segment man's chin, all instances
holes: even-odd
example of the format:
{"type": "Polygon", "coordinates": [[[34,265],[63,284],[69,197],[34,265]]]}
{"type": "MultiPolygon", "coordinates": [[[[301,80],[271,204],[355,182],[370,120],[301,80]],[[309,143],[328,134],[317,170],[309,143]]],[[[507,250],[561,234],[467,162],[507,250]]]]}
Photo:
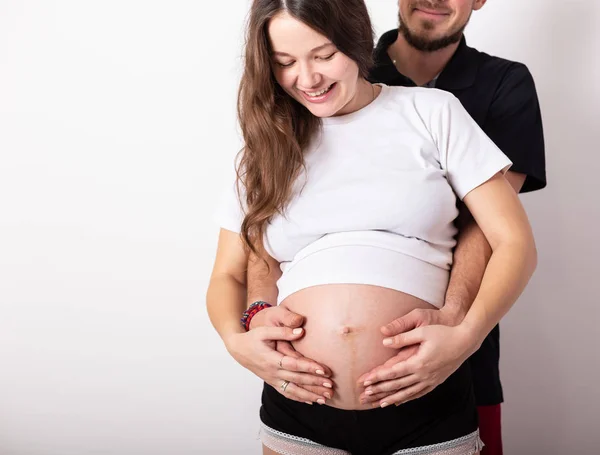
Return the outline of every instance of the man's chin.
{"type": "Polygon", "coordinates": [[[443,35],[430,31],[423,31],[415,33],[401,26],[400,31],[408,43],[409,44],[416,49],[423,52],[434,52],[445,48],[460,41],[462,37],[462,29],[458,32],[448,35],[443,35]]]}

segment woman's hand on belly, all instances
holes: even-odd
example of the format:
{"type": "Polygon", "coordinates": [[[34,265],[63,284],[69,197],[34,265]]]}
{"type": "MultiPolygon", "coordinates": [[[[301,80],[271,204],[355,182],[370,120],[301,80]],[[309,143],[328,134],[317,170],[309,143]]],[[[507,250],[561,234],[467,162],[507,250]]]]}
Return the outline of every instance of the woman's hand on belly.
{"type": "Polygon", "coordinates": [[[361,377],[358,382],[366,388],[361,395],[361,401],[382,406],[393,404],[398,405],[424,396],[446,380],[450,375],[456,371],[468,357],[477,350],[470,332],[465,327],[459,326],[451,327],[440,325],[423,326],[392,337],[386,345],[398,353],[387,361],[361,377]]]}
{"type": "Polygon", "coordinates": [[[329,368],[303,356],[294,349],[289,341],[299,339],[304,336],[305,332],[301,327],[305,321],[303,317],[280,306],[276,306],[259,311],[252,319],[250,325],[250,332],[255,334],[268,327],[280,330],[286,329],[286,334],[294,329],[299,329],[303,331],[288,338],[266,339],[258,342],[253,339],[245,341],[251,344],[240,343],[234,356],[240,363],[285,396],[296,401],[322,403],[334,395],[333,382],[329,378],[332,372],[329,368]],[[281,386],[286,381],[290,382],[283,392],[281,386]],[[276,367],[272,364],[277,357],[276,367]],[[259,347],[251,347],[255,342],[259,347]]]}
{"type": "MultiPolygon", "coordinates": [[[[464,315],[454,310],[455,306],[446,305],[441,309],[416,309],[392,321],[381,327],[381,331],[384,336],[384,345],[388,337],[392,342],[388,346],[392,348],[400,349],[396,336],[422,326],[435,325],[456,326],[464,319],[464,315]]],[[[389,370],[395,365],[408,359],[418,352],[419,344],[403,347],[398,353],[383,364],[366,373],[359,378],[359,385],[363,386],[366,381],[366,386],[376,382],[375,378],[388,375],[391,379],[381,381],[373,388],[366,389],[361,396],[361,402],[372,403],[379,400],[382,404],[391,401],[386,398],[400,391],[399,384],[395,380],[400,378],[389,370]]],[[[412,399],[418,398],[415,395],[412,399]]]]}

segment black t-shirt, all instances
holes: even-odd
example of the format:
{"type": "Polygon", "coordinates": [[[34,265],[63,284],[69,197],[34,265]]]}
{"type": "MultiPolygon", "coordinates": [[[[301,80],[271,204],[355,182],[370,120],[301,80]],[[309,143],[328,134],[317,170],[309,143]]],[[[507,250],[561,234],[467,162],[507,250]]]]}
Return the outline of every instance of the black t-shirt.
{"type": "MultiPolygon", "coordinates": [[[[512,171],[527,175],[521,192],[535,191],[546,186],[544,143],[541,114],[533,78],[525,65],[485,54],[467,46],[464,36],[455,53],[435,82],[435,87],[454,94],[477,123],[493,141],[513,162],[512,171]]],[[[500,340],[499,329],[497,325],[483,342],[481,347],[469,360],[473,378],[477,404],[481,406],[498,404],[504,401],[499,373],[500,340]]],[[[375,65],[370,74],[370,80],[393,86],[416,86],[413,81],[399,73],[387,53],[389,46],[397,40],[398,30],[391,30],[381,37],[375,49],[375,65]]]]}

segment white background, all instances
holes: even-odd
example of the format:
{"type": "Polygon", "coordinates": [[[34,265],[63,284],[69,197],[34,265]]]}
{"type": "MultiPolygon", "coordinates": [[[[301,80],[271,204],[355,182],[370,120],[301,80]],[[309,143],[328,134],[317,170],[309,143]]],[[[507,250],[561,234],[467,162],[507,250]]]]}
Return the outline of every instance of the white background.
{"type": "MultiPolygon", "coordinates": [[[[0,0],[0,455],[125,455],[258,454],[259,381],[231,360],[209,322],[203,304],[215,249],[217,229],[210,221],[218,192],[240,144],[235,115],[235,102],[247,1],[0,0]]],[[[472,18],[467,34],[469,44],[487,52],[526,63],[536,79],[544,119],[549,188],[523,197],[537,236],[540,265],[524,296],[502,324],[502,375],[505,387],[504,430],[506,454],[595,454],[599,448],[598,415],[600,408],[597,326],[600,322],[598,260],[600,150],[595,139],[600,129],[600,4],[589,0],[492,0],[472,18]]],[[[377,35],[396,26],[396,1],[369,0],[377,35]]]]}

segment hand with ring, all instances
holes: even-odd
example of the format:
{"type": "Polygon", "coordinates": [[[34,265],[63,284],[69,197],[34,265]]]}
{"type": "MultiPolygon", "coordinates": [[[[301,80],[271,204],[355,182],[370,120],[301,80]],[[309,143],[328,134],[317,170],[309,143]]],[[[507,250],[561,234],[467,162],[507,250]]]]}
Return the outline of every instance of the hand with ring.
{"type": "MultiPolygon", "coordinates": [[[[323,404],[333,396],[333,383],[330,378],[331,373],[328,368],[304,357],[293,349],[289,342],[297,340],[303,335],[304,331],[301,327],[294,328],[286,327],[263,327],[252,328],[249,332],[230,335],[225,341],[228,350],[235,360],[288,398],[293,400],[310,404],[316,403],[323,404]]],[[[272,307],[261,311],[259,313],[270,311],[272,307]]]]}

